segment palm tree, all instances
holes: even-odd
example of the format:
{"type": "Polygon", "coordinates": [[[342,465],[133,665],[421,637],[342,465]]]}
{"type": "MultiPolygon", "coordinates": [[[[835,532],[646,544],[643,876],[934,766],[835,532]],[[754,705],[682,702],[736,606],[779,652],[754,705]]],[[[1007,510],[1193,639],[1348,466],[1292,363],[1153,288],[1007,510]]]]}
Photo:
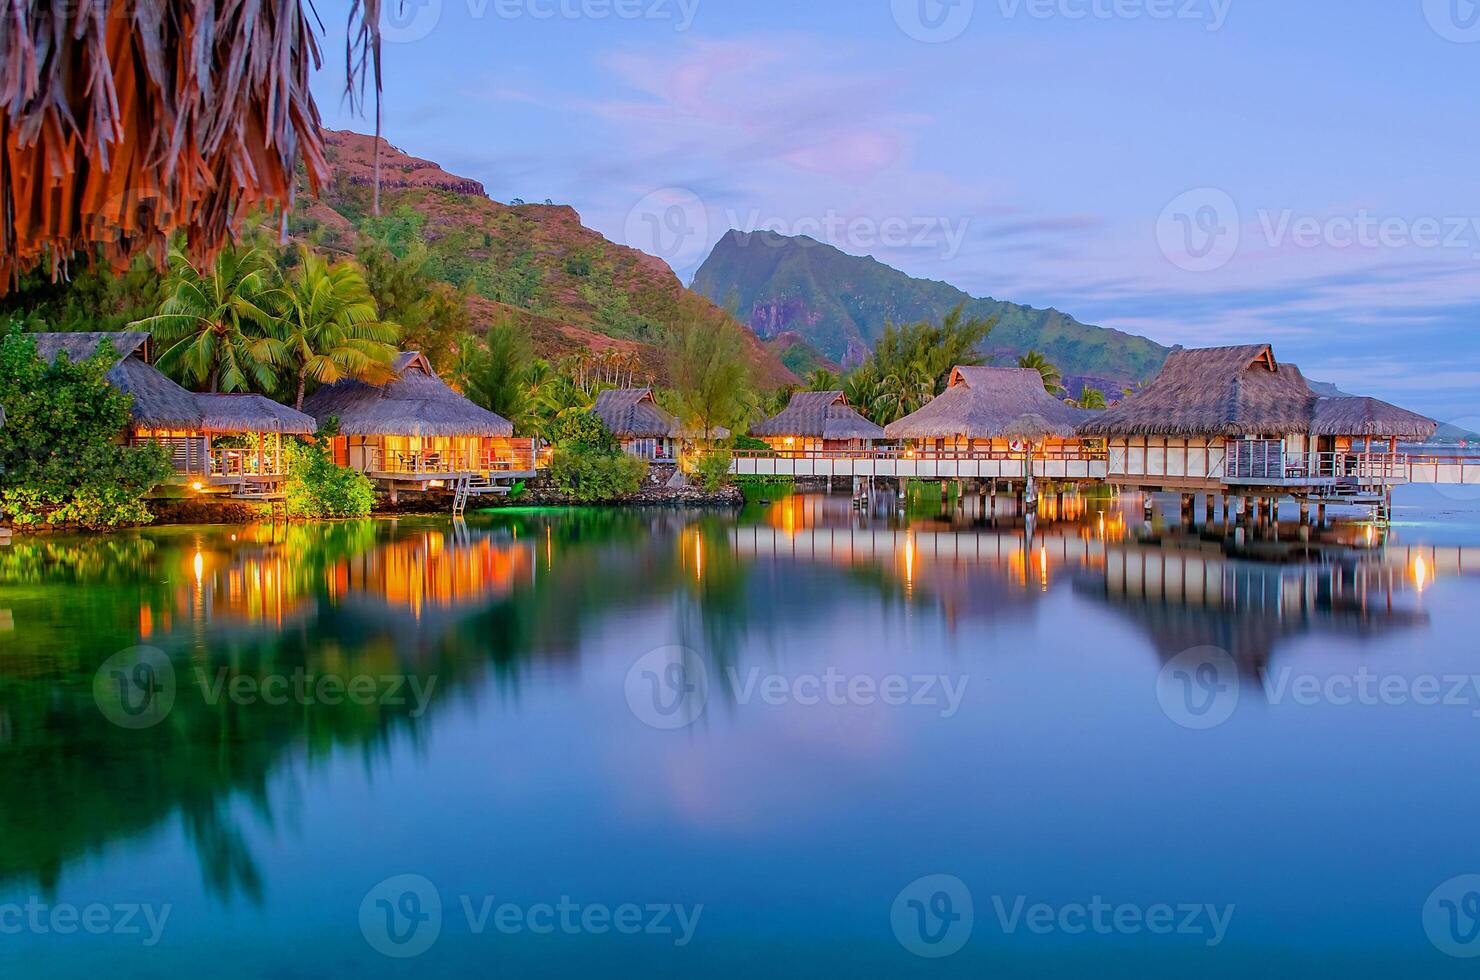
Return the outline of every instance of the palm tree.
{"type": "Polygon", "coordinates": [[[819,367],[810,372],[805,382],[806,390],[816,392],[837,390],[839,383],[839,379],[837,374],[825,368],[819,367]]]}
{"type": "Polygon", "coordinates": [[[1086,385],[1082,389],[1079,398],[1072,402],[1077,408],[1093,410],[1102,410],[1108,407],[1104,393],[1093,387],[1086,385]]]}
{"type": "Polygon", "coordinates": [[[162,369],[178,374],[183,380],[212,392],[271,391],[277,386],[278,370],[286,351],[276,332],[279,320],[272,310],[280,301],[276,265],[270,252],[258,247],[237,248],[226,246],[206,271],[199,270],[182,253],[174,252],[165,286],[166,296],[157,314],[130,324],[151,331],[166,347],[157,360],[162,369]]]}
{"type": "Polygon", "coordinates": [[[919,410],[936,395],[934,372],[928,365],[916,362],[883,377],[876,384],[870,404],[873,420],[880,424],[887,424],[919,410]]]}
{"type": "Polygon", "coordinates": [[[1046,358],[1041,352],[1030,350],[1024,355],[1018,358],[1017,364],[1019,368],[1037,370],[1042,377],[1045,390],[1051,394],[1057,395],[1064,391],[1061,375],[1058,368],[1050,362],[1046,358]]]}
{"type": "Polygon", "coordinates": [[[296,382],[295,407],[301,411],[308,378],[327,385],[346,377],[380,380],[389,375],[400,330],[396,324],[380,321],[378,310],[359,268],[348,259],[331,264],[305,247],[300,249],[300,263],[293,272],[282,298],[281,339],[296,382]]]}

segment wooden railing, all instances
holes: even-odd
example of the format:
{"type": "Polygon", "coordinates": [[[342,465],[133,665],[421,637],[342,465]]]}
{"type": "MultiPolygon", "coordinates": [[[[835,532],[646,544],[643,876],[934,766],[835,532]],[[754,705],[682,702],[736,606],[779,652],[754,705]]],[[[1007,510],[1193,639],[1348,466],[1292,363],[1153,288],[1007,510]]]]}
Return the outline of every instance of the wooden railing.
{"type": "Polygon", "coordinates": [[[215,477],[253,477],[274,478],[284,476],[281,452],[275,448],[254,449],[212,448],[208,455],[210,468],[209,475],[215,477]]]}
{"type": "MultiPolygon", "coordinates": [[[[914,449],[888,447],[868,449],[836,450],[801,449],[797,450],[735,450],[732,456],[737,459],[876,460],[968,461],[1023,461],[1026,453],[1007,450],[949,449],[914,449]]],[[[1106,450],[1093,448],[1063,449],[1033,449],[1032,456],[1035,461],[1101,461],[1107,458],[1106,450]]]]}
{"type": "Polygon", "coordinates": [[[512,446],[491,450],[454,449],[446,450],[398,451],[375,447],[368,448],[369,458],[367,470],[373,473],[412,476],[437,476],[456,473],[530,472],[545,464],[534,448],[532,440],[519,440],[512,446]]]}

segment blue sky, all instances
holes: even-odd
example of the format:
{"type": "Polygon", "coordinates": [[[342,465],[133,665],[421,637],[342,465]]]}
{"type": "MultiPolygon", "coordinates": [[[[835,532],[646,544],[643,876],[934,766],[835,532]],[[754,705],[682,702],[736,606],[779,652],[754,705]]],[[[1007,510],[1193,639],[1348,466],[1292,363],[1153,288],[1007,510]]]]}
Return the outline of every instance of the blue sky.
{"type": "MultiPolygon", "coordinates": [[[[522,0],[407,0],[407,11],[386,29],[384,132],[395,145],[483,182],[493,198],[570,203],[593,229],[666,258],[686,281],[723,231],[734,225],[803,233],[977,294],[1066,310],[1080,319],[1190,346],[1268,340],[1310,375],[1480,427],[1480,180],[1480,133],[1473,116],[1480,72],[1480,7],[1468,0],[522,0]]],[[[341,100],[344,5],[321,2],[327,63],[314,82],[329,126],[368,130],[341,100]]]]}

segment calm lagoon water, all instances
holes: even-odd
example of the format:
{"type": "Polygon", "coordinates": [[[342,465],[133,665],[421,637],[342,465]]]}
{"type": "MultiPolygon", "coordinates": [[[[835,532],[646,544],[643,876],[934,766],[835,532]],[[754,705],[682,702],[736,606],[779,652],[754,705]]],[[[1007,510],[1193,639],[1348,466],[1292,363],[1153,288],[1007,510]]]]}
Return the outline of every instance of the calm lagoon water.
{"type": "Polygon", "coordinates": [[[26,539],[0,551],[0,959],[7,975],[30,978],[653,975],[1147,977],[1471,975],[1480,921],[1480,872],[1480,648],[1480,504],[1415,489],[1399,496],[1394,529],[1384,534],[1346,515],[1301,541],[1287,511],[1281,538],[1142,525],[1138,499],[1071,502],[1063,515],[981,521],[974,510],[854,513],[845,497],[794,497],[732,517],[680,512],[519,512],[308,527],[162,528],[109,537],[26,539]]]}

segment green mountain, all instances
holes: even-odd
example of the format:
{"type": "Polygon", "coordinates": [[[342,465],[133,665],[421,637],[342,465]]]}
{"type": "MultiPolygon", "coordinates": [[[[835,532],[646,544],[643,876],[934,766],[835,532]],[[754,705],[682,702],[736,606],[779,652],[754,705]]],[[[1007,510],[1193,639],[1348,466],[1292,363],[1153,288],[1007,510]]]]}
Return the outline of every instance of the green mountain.
{"type": "Polygon", "coordinates": [[[889,322],[938,320],[962,302],[970,315],[1000,317],[982,353],[1002,364],[1030,349],[1042,350],[1066,377],[1117,385],[1151,378],[1164,362],[1168,349],[1147,339],[1116,330],[1083,324],[1065,313],[986,298],[975,298],[948,283],[915,279],[872,258],[853,256],[807,237],[788,237],[771,233],[730,231],[720,240],[696,274],[692,288],[720,305],[730,307],[762,340],[793,332],[827,357],[851,366],[865,359],[889,322]]]}

